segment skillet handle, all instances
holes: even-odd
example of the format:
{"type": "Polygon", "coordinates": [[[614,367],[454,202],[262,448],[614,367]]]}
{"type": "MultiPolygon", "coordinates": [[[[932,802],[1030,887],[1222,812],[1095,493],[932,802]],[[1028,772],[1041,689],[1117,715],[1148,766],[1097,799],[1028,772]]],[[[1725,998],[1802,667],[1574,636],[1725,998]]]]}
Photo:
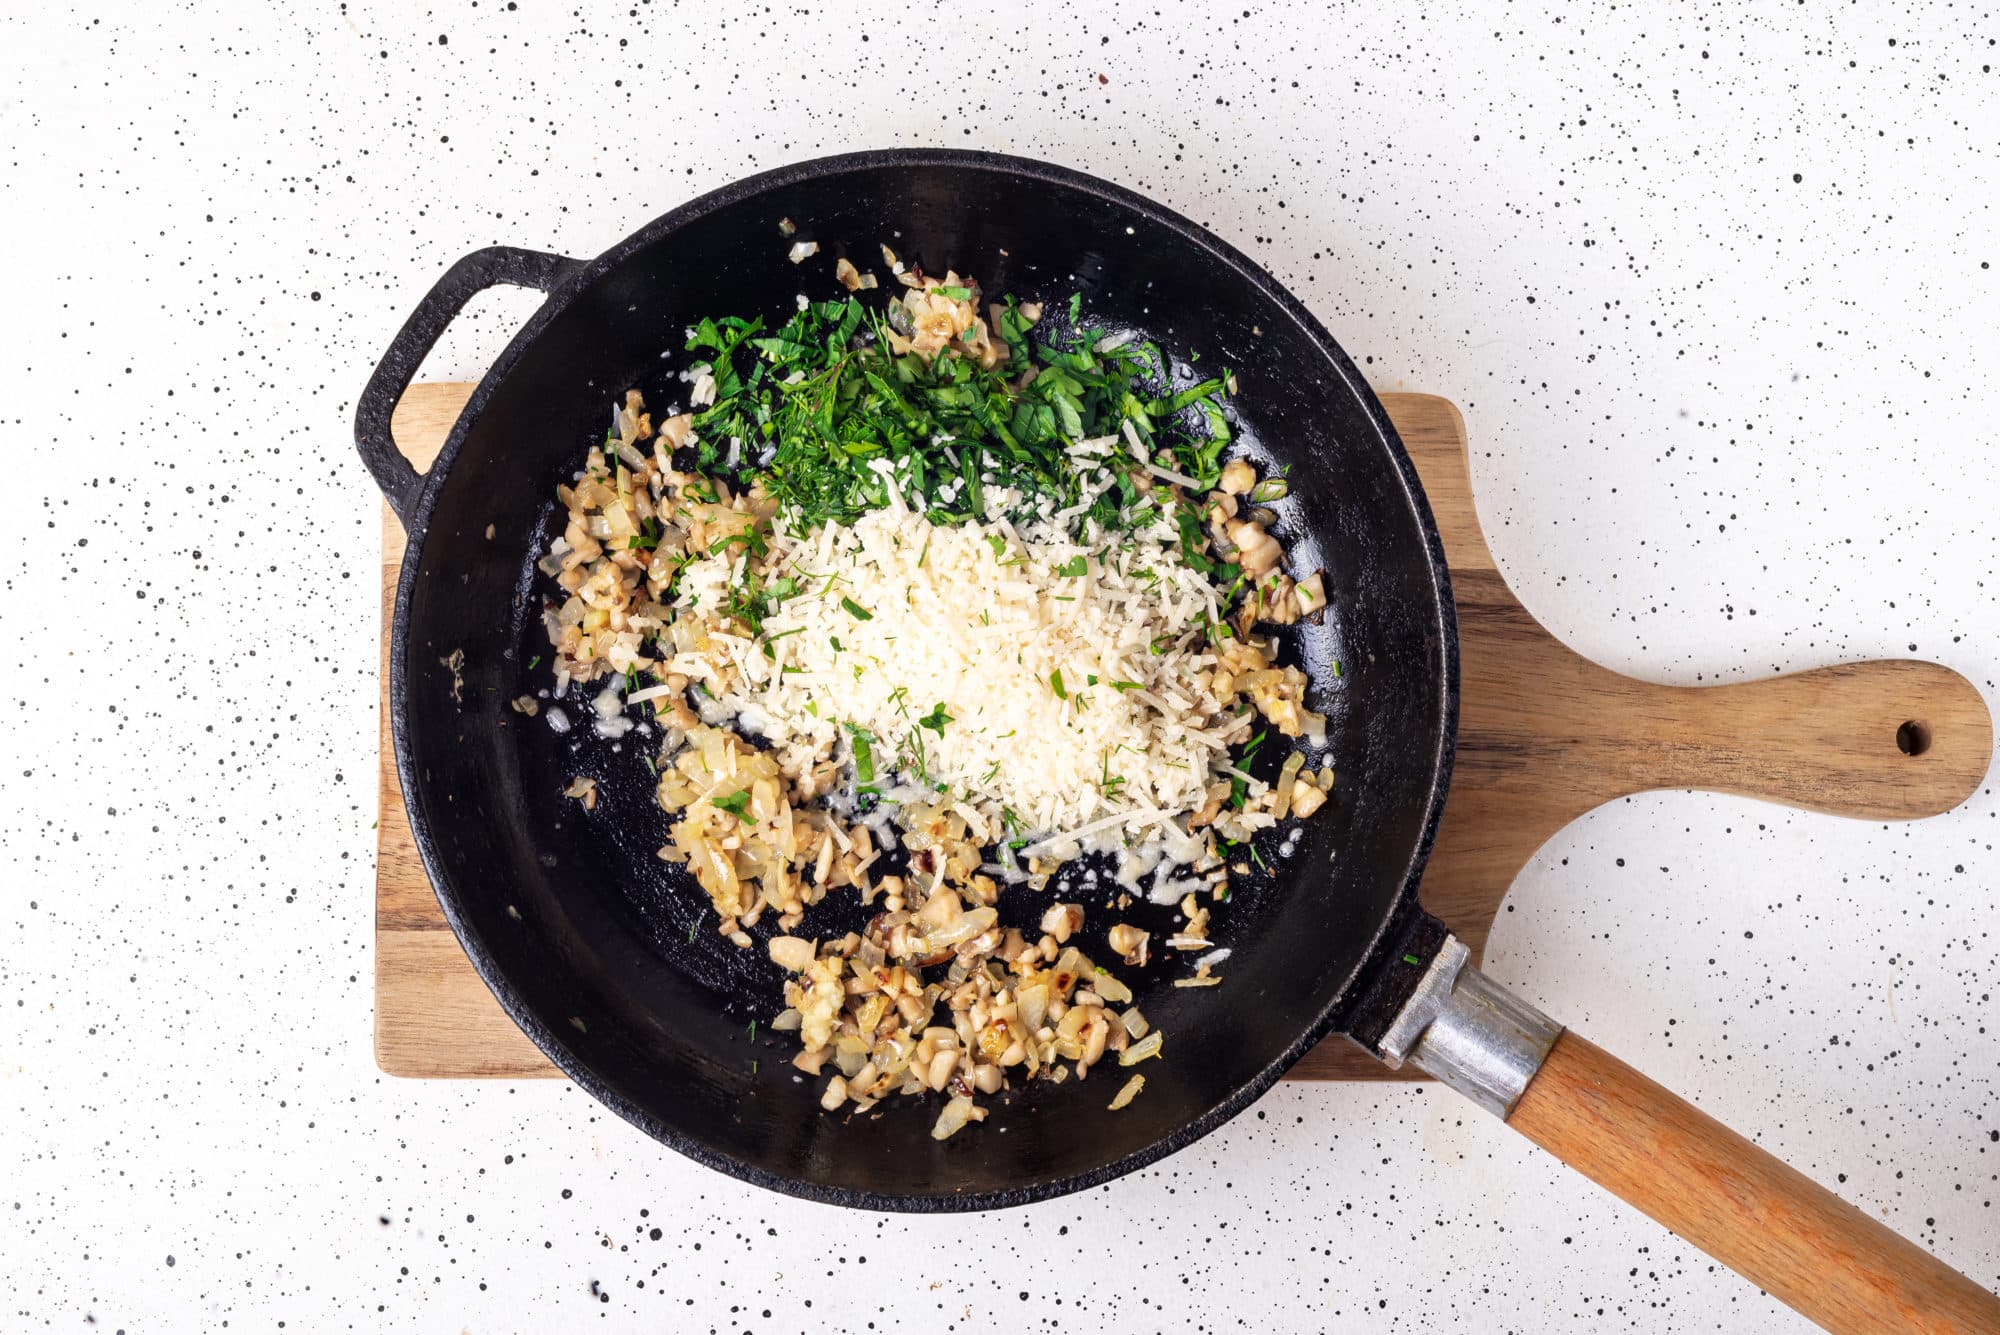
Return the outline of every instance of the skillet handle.
{"type": "Polygon", "coordinates": [[[2000,1330],[2000,1299],[1655,1082],[1524,1004],[1467,964],[1463,943],[1448,937],[1379,1046],[1392,1066],[1407,1061],[1474,1099],[1533,1142],[1826,1329],[1845,1335],[1908,1331],[1944,1335],[1993,1335],[2000,1330]]]}
{"type": "Polygon", "coordinates": [[[570,257],[498,245],[473,252],[456,262],[433,286],[394,337],[357,401],[355,436],[358,453],[407,530],[412,526],[428,474],[419,474],[394,443],[391,428],[392,413],[426,357],[451,322],[478,293],[498,285],[513,285],[549,292],[583,263],[570,257]]]}
{"type": "Polygon", "coordinates": [[[1588,1041],[1566,1031],[1556,1042],[1507,1122],[1523,1135],[1823,1327],[1834,1332],[1925,1332],[1955,1335],[2000,1332],[2000,1299],[1863,1212],[1588,1041]]]}

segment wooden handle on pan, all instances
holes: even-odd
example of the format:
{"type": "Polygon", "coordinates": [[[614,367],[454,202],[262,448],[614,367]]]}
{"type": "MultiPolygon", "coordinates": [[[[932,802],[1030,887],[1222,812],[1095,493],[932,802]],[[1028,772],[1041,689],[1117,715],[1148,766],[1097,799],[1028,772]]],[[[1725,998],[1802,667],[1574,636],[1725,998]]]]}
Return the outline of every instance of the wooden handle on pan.
{"type": "Polygon", "coordinates": [[[2000,1299],[1611,1055],[1569,1032],[1563,1032],[1507,1119],[1509,1126],[1828,1330],[1843,1334],[1925,1332],[1931,1335],[1993,1335],[2000,1330],[2000,1299]]]}

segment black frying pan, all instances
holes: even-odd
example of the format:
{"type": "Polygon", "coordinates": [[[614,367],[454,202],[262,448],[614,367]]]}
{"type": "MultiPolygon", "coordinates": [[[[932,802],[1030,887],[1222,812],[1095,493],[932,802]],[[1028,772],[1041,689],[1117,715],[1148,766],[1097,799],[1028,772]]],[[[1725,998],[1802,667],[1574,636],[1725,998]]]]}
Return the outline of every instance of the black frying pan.
{"type": "MultiPolygon", "coordinates": [[[[1434,522],[1397,434],[1353,364],[1302,305],[1246,257],[1187,220],[1119,187],[1046,164],[982,153],[912,150],[827,158],[752,177],[681,206],[590,262],[501,247],[472,253],[442,277],[397,336],[360,400],[358,449],[410,533],[393,628],[391,702],[397,758],[414,836],[447,918],[500,1003],[559,1067],[623,1117],[690,1157],[765,1187],[844,1205],[908,1210],[983,1209],[1035,1201],[1109,1180],[1184,1146],[1243,1109],[1329,1032],[1346,1032],[1379,1054],[1437,1072],[1504,1114],[1528,1110],[1558,1028],[1485,984],[1414,896],[1450,776],[1457,694],[1457,644],[1447,570],[1434,522]],[[1033,1085],[995,1100],[988,1121],[940,1144],[928,1136],[936,1108],[897,1098],[862,1116],[827,1117],[790,1065],[792,1039],[750,1028],[780,1005],[777,967],[718,938],[703,894],[654,855],[665,829],[635,738],[616,745],[512,712],[509,699],[548,684],[535,559],[555,529],[554,489],[604,431],[613,397],[636,384],[656,407],[683,402],[684,329],[704,314],[788,314],[797,292],[830,296],[836,255],[878,269],[881,241],[930,271],[977,274],[988,291],[1059,301],[1078,290],[1095,319],[1145,330],[1173,354],[1236,369],[1241,435],[1261,458],[1292,466],[1280,535],[1300,568],[1326,567],[1331,604],[1323,626],[1299,628],[1285,649],[1312,674],[1339,785],[1286,859],[1264,847],[1273,874],[1243,879],[1213,932],[1233,953],[1215,990],[1141,981],[1140,1006],[1169,1039],[1140,1099],[1115,1115],[1104,1108],[1120,1077],[1033,1085]],[[390,440],[390,413],[425,354],[472,295],[500,283],[539,288],[548,298],[482,379],[429,474],[417,475],[390,440]],[[822,253],[795,269],[777,224],[789,216],[822,253]],[[595,813],[560,795],[579,772],[600,780],[595,813]]],[[[1683,1230],[1797,1305],[1811,1305],[1821,1284],[1790,1293],[1719,1237],[1683,1230]]],[[[1049,898],[1017,887],[1002,898],[1003,921],[1035,920],[1049,898]]],[[[837,894],[808,917],[808,935],[856,925],[837,894]]],[[[1868,1247],[1895,1245],[1982,1299],[1985,1295],[1876,1225],[1868,1247]]],[[[1574,1160],[1606,1139],[1601,1131],[1553,1148],[1574,1160]]],[[[1588,1046],[1564,1037],[1553,1049],[1564,1061],[1588,1046]]]]}

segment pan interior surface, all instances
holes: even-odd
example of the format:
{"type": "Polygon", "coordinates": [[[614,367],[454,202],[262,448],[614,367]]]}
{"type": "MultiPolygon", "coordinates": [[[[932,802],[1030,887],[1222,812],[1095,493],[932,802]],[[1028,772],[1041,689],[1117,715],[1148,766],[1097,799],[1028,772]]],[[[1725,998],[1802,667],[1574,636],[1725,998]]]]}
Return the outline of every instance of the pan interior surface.
{"type": "MultiPolygon", "coordinates": [[[[1298,305],[1250,263],[1189,224],[1124,192],[1039,164],[972,154],[893,153],[801,165],[717,192],[653,223],[560,289],[486,380],[439,465],[402,587],[395,701],[399,759],[419,844],[452,924],[508,1011],[584,1087],[651,1134],[706,1163],[772,1188],[847,1203],[911,1210],[1012,1204],[1100,1182],[1180,1146],[1242,1108],[1338,1019],[1342,997],[1389,913],[1413,890],[1448,768],[1455,662],[1443,561],[1413,473],[1358,374],[1298,305]],[[550,685],[535,560],[555,528],[554,491],[604,433],[614,397],[637,385],[656,409],[685,404],[685,329],[709,314],[788,318],[798,293],[830,298],[837,255],[882,275],[881,242],[928,272],[978,275],[988,292],[1058,303],[1081,291],[1087,320],[1152,336],[1188,376],[1226,365],[1239,376],[1232,412],[1250,452],[1291,480],[1278,531],[1296,572],[1324,566],[1331,605],[1322,623],[1288,635],[1287,655],[1310,672],[1338,780],[1329,806],[1303,825],[1289,858],[1270,840],[1214,918],[1213,937],[1233,952],[1215,989],[1175,989],[1158,970],[1139,986],[1138,1006],[1168,1037],[1140,1098],[1115,1114],[1104,1108],[1126,1074],[1107,1064],[1086,1081],[1040,1082],[990,1101],[990,1118],[943,1143],[930,1139],[935,1102],[894,1098],[863,1115],[824,1116],[817,1082],[792,1070],[793,1038],[767,1032],[784,977],[761,950],[739,951],[716,935],[714,915],[690,877],[656,858],[669,821],[654,803],[645,738],[598,738],[573,687],[567,734],[507,703],[550,685]],[[560,794],[576,774],[597,777],[601,800],[594,813],[560,794]],[[802,265],[786,263],[785,217],[821,250],[802,265]]],[[[859,921],[848,890],[816,907],[801,934],[839,933],[859,921]]],[[[1054,895],[1012,888],[1002,905],[1011,921],[1037,916],[1054,895]]],[[[1096,942],[1117,913],[1086,896],[1096,942]]]]}

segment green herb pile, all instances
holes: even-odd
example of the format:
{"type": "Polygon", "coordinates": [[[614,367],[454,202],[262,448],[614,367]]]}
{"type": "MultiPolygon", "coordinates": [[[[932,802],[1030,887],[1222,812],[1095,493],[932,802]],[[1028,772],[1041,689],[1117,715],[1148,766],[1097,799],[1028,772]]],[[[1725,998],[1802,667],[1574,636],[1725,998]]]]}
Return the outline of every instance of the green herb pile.
{"type": "MultiPolygon", "coordinates": [[[[737,441],[745,476],[759,477],[804,527],[852,520],[889,502],[888,485],[874,463],[887,460],[906,502],[940,524],[987,518],[984,488],[998,484],[1064,508],[1077,502],[1084,482],[1113,484],[1086,515],[1107,530],[1133,527],[1157,508],[1135,484],[1123,426],[1128,422],[1154,462],[1212,488],[1231,432],[1220,404],[1233,382],[1228,372],[1175,391],[1162,352],[1152,341],[1127,341],[1082,325],[1079,296],[1070,298],[1066,318],[1046,333],[1009,296],[991,332],[1012,354],[989,370],[969,356],[894,354],[886,334],[888,316],[854,297],[811,303],[768,336],[761,319],[705,319],[691,333],[688,350],[708,355],[717,399],[693,418],[703,472],[711,471],[737,441]],[[1118,446],[1101,460],[1073,454],[1076,441],[1118,436],[1118,446]]],[[[1199,517],[1189,510],[1182,525],[1198,541],[1199,517]]],[[[946,288],[943,295],[966,301],[972,290],[946,288]]]]}

